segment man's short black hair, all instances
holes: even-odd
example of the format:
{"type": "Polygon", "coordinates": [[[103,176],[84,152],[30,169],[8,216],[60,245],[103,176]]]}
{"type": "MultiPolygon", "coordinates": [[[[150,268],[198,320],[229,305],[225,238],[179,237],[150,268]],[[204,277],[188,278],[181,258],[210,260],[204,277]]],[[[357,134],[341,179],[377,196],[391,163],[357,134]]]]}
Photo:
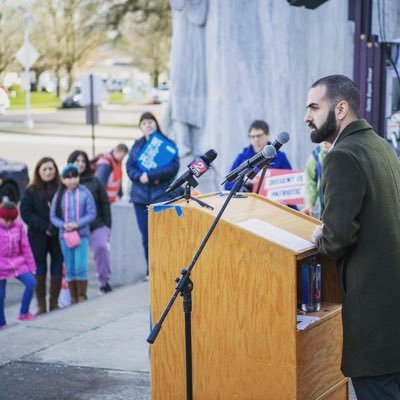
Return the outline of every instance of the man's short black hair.
{"type": "Polygon", "coordinates": [[[353,113],[357,116],[360,105],[360,97],[359,90],[357,86],[352,80],[347,77],[343,75],[331,75],[320,79],[315,82],[311,87],[313,88],[317,86],[323,85],[327,88],[326,92],[326,96],[328,100],[331,104],[333,106],[343,100],[347,102],[349,106],[353,113]]]}
{"type": "Polygon", "coordinates": [[[269,126],[266,121],[260,120],[257,120],[253,121],[248,130],[249,133],[252,129],[262,130],[267,136],[269,133],[269,126]]]}

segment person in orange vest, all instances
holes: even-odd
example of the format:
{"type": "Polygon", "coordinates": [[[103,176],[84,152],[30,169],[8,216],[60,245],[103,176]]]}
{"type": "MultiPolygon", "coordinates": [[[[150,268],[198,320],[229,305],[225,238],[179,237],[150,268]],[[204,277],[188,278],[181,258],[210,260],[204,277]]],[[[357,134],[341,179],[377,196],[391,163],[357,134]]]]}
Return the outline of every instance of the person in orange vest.
{"type": "Polygon", "coordinates": [[[122,161],[128,153],[128,148],[124,143],[120,143],[115,148],[108,152],[101,154],[94,159],[95,171],[96,176],[104,186],[106,189],[110,204],[116,201],[118,197],[121,197],[122,191],[122,161]]]}

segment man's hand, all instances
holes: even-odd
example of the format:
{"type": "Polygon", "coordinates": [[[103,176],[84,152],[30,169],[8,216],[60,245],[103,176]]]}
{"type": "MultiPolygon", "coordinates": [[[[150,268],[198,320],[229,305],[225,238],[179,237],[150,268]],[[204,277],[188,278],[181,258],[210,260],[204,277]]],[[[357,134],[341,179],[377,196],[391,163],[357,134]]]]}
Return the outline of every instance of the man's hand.
{"type": "Polygon", "coordinates": [[[307,207],[303,209],[302,212],[307,215],[310,216],[312,216],[312,208],[309,208],[307,207]]]}
{"type": "Polygon", "coordinates": [[[323,225],[320,225],[316,227],[313,232],[312,235],[311,241],[314,243],[316,243],[317,238],[322,234],[323,225]]]}

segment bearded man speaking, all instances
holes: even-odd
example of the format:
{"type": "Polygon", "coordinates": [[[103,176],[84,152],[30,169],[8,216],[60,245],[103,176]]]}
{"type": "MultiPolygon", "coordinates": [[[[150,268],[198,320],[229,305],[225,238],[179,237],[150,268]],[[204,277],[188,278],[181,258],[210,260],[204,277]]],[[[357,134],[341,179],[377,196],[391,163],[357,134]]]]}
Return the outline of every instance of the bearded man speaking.
{"type": "Polygon", "coordinates": [[[367,400],[400,399],[400,218],[400,163],[393,150],[385,140],[377,135],[366,121],[357,118],[360,101],[359,90],[353,81],[343,75],[332,75],[321,79],[313,84],[308,94],[306,114],[304,120],[310,129],[310,138],[314,143],[329,142],[332,146],[324,161],[321,185],[323,196],[322,226],[316,229],[312,239],[321,253],[337,261],[339,279],[343,297],[342,317],[343,334],[342,370],[345,376],[351,377],[358,399],[367,400]]]}

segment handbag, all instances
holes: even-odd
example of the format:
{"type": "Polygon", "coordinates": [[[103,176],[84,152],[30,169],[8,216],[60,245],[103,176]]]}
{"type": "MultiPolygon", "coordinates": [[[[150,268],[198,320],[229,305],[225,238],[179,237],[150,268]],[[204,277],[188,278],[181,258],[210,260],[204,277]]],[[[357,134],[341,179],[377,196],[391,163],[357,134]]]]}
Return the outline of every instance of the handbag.
{"type": "MultiPolygon", "coordinates": [[[[64,231],[63,235],[65,243],[67,247],[72,249],[77,247],[81,244],[81,239],[78,230],[75,230],[71,231],[64,231]]],[[[66,222],[68,222],[69,199],[69,196],[67,192],[66,194],[65,219],[66,222]]],[[[76,194],[77,192],[76,203],[76,220],[79,220],[79,189],[78,187],[76,194]]]]}

